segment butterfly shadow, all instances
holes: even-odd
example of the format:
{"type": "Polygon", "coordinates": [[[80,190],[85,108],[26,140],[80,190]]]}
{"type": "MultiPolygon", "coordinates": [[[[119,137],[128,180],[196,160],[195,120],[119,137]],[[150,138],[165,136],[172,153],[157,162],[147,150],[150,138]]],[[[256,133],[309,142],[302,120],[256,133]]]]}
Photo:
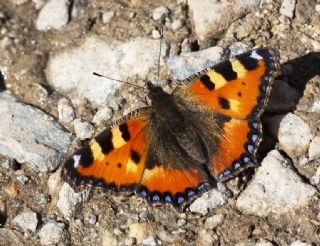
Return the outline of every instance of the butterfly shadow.
{"type": "Polygon", "coordinates": [[[267,107],[261,118],[264,130],[264,140],[261,145],[257,157],[260,162],[270,150],[274,149],[277,139],[280,123],[286,114],[295,110],[300,100],[303,96],[307,83],[318,75],[320,77],[320,52],[313,52],[289,61],[281,65],[281,75],[275,79],[267,107]]]}

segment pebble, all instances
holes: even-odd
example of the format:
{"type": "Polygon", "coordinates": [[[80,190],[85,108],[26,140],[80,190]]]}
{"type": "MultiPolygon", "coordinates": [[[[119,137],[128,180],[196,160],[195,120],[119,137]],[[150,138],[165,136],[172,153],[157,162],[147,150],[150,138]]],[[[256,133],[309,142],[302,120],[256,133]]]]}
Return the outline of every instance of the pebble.
{"type": "Polygon", "coordinates": [[[316,193],[316,188],[304,183],[298,175],[294,171],[289,168],[284,166],[288,161],[276,150],[269,152],[262,162],[253,180],[248,186],[240,195],[237,200],[236,205],[243,213],[256,215],[264,217],[273,214],[278,214],[287,213],[291,210],[296,209],[307,204],[311,197],[316,193]]]}
{"type": "Polygon", "coordinates": [[[28,0],[10,0],[11,3],[15,5],[21,5],[26,3],[30,1],[28,0]]]}
{"type": "Polygon", "coordinates": [[[96,126],[100,126],[107,123],[108,120],[110,120],[113,114],[112,109],[111,109],[107,106],[106,106],[99,109],[94,116],[92,121],[96,126]]]}
{"type": "Polygon", "coordinates": [[[175,80],[184,80],[206,68],[207,68],[220,62],[223,54],[223,48],[219,47],[220,46],[216,46],[197,52],[193,52],[185,53],[179,56],[171,55],[167,61],[170,72],[175,80]]]}
{"type": "Polygon", "coordinates": [[[27,176],[23,175],[19,175],[18,177],[17,175],[17,180],[22,184],[24,185],[28,183],[29,179],[27,176]]]}
{"type": "Polygon", "coordinates": [[[308,152],[309,159],[310,161],[320,158],[320,136],[317,136],[311,141],[308,152]]]}
{"type": "Polygon", "coordinates": [[[313,113],[315,113],[320,114],[320,100],[316,100],[318,101],[313,102],[312,106],[311,106],[309,111],[313,113]]]}
{"type": "Polygon", "coordinates": [[[46,223],[41,229],[39,233],[40,241],[41,245],[54,245],[58,244],[61,240],[65,229],[65,224],[63,223],[59,223],[55,221],[51,221],[51,222],[46,223]]]}
{"type": "Polygon", "coordinates": [[[60,170],[58,170],[50,175],[48,179],[47,185],[48,187],[48,191],[51,196],[56,197],[56,196],[59,192],[62,186],[62,182],[60,176],[60,170]]]}
{"type": "MultiPolygon", "coordinates": [[[[108,101],[114,99],[114,95],[117,89],[123,85],[119,82],[95,76],[91,73],[96,72],[122,80],[127,80],[132,77],[137,76],[143,79],[153,80],[157,73],[157,69],[159,50],[159,41],[150,38],[138,38],[132,39],[126,42],[120,42],[112,45],[94,35],[87,37],[81,46],[76,48],[67,49],[50,57],[46,71],[46,75],[49,82],[54,88],[62,94],[67,95],[75,106],[75,102],[85,103],[87,100],[98,108],[107,105],[108,101]]],[[[162,63],[167,51],[167,46],[163,43],[161,61],[162,63]]]]}
{"type": "Polygon", "coordinates": [[[222,214],[216,214],[218,215],[214,215],[206,219],[205,223],[204,225],[205,229],[212,230],[219,226],[222,222],[224,217],[222,214]]]}
{"type": "Polygon", "coordinates": [[[69,19],[69,1],[67,0],[48,0],[48,2],[43,6],[38,15],[36,22],[36,29],[40,31],[46,31],[52,29],[60,30],[68,23],[69,19]]]}
{"type": "Polygon", "coordinates": [[[13,219],[13,223],[19,226],[23,231],[23,232],[27,232],[29,229],[31,232],[35,232],[38,224],[37,214],[35,212],[27,211],[28,212],[23,212],[19,214],[13,219]]]}
{"type": "Polygon", "coordinates": [[[213,209],[221,206],[227,203],[227,195],[224,193],[215,189],[210,190],[212,191],[205,192],[202,196],[198,198],[193,202],[191,204],[189,207],[190,211],[194,213],[198,213],[202,215],[206,215],[209,211],[213,209]]]}
{"type": "Polygon", "coordinates": [[[311,139],[312,141],[312,136],[310,128],[307,123],[306,123],[298,116],[294,114],[289,113],[281,120],[278,132],[278,137],[280,148],[283,150],[292,158],[300,157],[302,155],[308,150],[311,139]]]}
{"type": "Polygon", "coordinates": [[[157,239],[153,236],[149,236],[147,237],[142,240],[141,240],[140,244],[143,246],[153,246],[162,245],[161,241],[158,239],[157,239]]]}
{"type": "Polygon", "coordinates": [[[316,171],[315,175],[311,177],[310,181],[312,185],[319,185],[320,183],[320,166],[319,166],[316,171]]]}
{"type": "Polygon", "coordinates": [[[297,241],[296,241],[290,244],[290,246],[311,246],[313,245],[308,243],[302,242],[299,240],[297,241]]]}
{"type": "Polygon", "coordinates": [[[102,21],[103,23],[107,23],[110,22],[111,19],[115,16],[115,12],[113,11],[107,11],[103,13],[102,16],[102,21]]]}
{"type": "Polygon", "coordinates": [[[320,52],[320,41],[316,40],[305,34],[300,32],[299,34],[299,38],[302,43],[307,46],[307,48],[314,52],[320,52]]]}
{"type": "Polygon", "coordinates": [[[73,108],[69,100],[65,98],[63,98],[59,100],[58,105],[58,109],[59,121],[66,124],[71,123],[74,119],[75,115],[73,109],[73,108]]]}
{"type": "Polygon", "coordinates": [[[71,187],[69,184],[65,183],[64,183],[61,188],[59,194],[59,198],[57,202],[57,206],[60,211],[66,219],[70,220],[71,217],[75,210],[77,205],[81,203],[83,199],[80,193],[76,193],[71,187]]]}
{"type": "Polygon", "coordinates": [[[182,26],[182,21],[179,19],[174,20],[171,24],[171,28],[174,32],[175,31],[179,30],[182,26]]]}
{"type": "Polygon", "coordinates": [[[296,3],[296,0],[283,0],[280,8],[280,14],[285,16],[291,19],[293,18],[294,14],[295,7],[296,3]]]}
{"type": "Polygon", "coordinates": [[[227,1],[219,1],[205,0],[201,1],[197,0],[189,0],[188,3],[192,16],[193,24],[194,22],[195,31],[201,42],[205,41],[208,37],[215,38],[219,38],[219,35],[231,24],[240,17],[252,9],[256,7],[260,4],[260,0],[235,0],[231,2],[227,1]]]}
{"type": "Polygon", "coordinates": [[[161,37],[161,35],[159,31],[154,29],[152,32],[152,38],[155,39],[160,39],[161,37]]]}
{"type": "Polygon", "coordinates": [[[147,234],[147,224],[145,223],[134,223],[129,226],[129,237],[134,238],[139,242],[145,238],[146,238],[147,234]]]}
{"type": "Polygon", "coordinates": [[[0,233],[1,245],[8,246],[6,245],[23,246],[26,245],[22,243],[22,237],[18,232],[5,228],[0,228],[0,233]]]}
{"type": "Polygon", "coordinates": [[[88,139],[92,138],[92,137],[94,133],[94,128],[90,123],[83,121],[80,119],[75,119],[73,123],[74,127],[74,130],[77,137],[78,138],[81,140],[88,139]]]}
{"type": "Polygon", "coordinates": [[[117,246],[118,244],[117,237],[116,239],[115,235],[107,230],[105,230],[102,237],[102,246],[117,246]]]}
{"type": "Polygon", "coordinates": [[[16,160],[20,163],[26,163],[34,170],[38,172],[48,172],[56,169],[64,157],[70,143],[71,135],[63,130],[62,126],[55,121],[54,118],[46,114],[42,111],[29,105],[13,101],[7,98],[2,98],[0,92],[0,126],[1,124],[0,135],[7,137],[5,138],[0,138],[0,154],[16,160]]]}
{"type": "Polygon", "coordinates": [[[161,6],[153,10],[152,16],[155,21],[156,19],[156,21],[161,19],[169,14],[169,9],[164,6],[161,6]]]}
{"type": "Polygon", "coordinates": [[[212,231],[209,231],[205,229],[201,229],[198,234],[197,243],[197,245],[202,246],[209,246],[214,245],[214,242],[219,239],[217,237],[212,231]]]}

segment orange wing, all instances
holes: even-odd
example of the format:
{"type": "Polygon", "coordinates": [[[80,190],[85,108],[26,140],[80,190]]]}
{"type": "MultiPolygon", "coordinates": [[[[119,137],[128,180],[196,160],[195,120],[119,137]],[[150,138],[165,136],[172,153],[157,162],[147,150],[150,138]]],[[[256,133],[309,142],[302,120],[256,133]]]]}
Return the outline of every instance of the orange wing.
{"type": "Polygon", "coordinates": [[[232,61],[225,61],[207,70],[203,71],[199,77],[194,81],[190,85],[187,90],[192,97],[196,98],[198,102],[224,115],[239,119],[254,119],[259,116],[267,102],[273,80],[279,69],[278,56],[277,50],[265,48],[259,48],[238,56],[232,61]]]}
{"type": "Polygon", "coordinates": [[[87,183],[117,190],[131,190],[135,188],[136,184],[140,182],[144,169],[145,160],[147,152],[147,145],[144,127],[145,129],[148,119],[147,114],[143,114],[135,118],[130,119],[114,127],[103,132],[94,139],[91,144],[83,147],[67,160],[62,173],[64,177],[76,184],[82,184],[87,183]]]}

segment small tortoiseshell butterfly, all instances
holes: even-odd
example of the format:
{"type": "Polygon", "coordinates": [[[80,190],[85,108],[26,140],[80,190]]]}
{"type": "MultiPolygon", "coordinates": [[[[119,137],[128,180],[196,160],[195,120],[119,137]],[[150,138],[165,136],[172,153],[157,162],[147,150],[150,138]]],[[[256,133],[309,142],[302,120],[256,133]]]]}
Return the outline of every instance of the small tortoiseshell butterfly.
{"type": "Polygon", "coordinates": [[[171,203],[178,207],[193,196],[222,181],[226,181],[256,162],[255,155],[262,138],[262,129],[260,117],[267,103],[273,80],[279,71],[279,55],[276,50],[269,48],[259,48],[237,56],[231,61],[225,61],[215,66],[206,69],[185,81],[174,90],[172,94],[165,93],[163,89],[148,82],[147,85],[152,103],[150,107],[145,107],[135,111],[123,119],[110,129],[106,130],[68,159],[62,171],[62,176],[72,184],[79,185],[87,183],[118,191],[133,190],[139,195],[153,202],[161,201],[171,203]]]}

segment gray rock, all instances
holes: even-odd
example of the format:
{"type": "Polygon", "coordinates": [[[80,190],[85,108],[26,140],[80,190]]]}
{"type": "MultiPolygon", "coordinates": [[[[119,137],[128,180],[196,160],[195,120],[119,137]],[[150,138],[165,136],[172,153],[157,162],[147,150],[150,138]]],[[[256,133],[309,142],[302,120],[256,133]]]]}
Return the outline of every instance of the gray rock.
{"type": "Polygon", "coordinates": [[[205,215],[212,209],[219,207],[227,203],[227,198],[228,198],[226,194],[216,189],[212,189],[212,190],[205,193],[194,201],[191,204],[189,208],[191,212],[200,214],[205,215]]]}
{"type": "Polygon", "coordinates": [[[215,229],[218,225],[222,223],[224,216],[221,214],[216,214],[218,215],[214,215],[206,219],[204,226],[205,226],[205,229],[211,230],[215,229]]]}
{"type": "Polygon", "coordinates": [[[291,158],[295,158],[300,156],[304,154],[308,149],[312,136],[310,128],[307,123],[306,123],[298,116],[289,112],[282,120],[279,127],[278,133],[278,137],[280,148],[284,150],[291,158]]]}
{"type": "Polygon", "coordinates": [[[311,112],[320,114],[320,100],[318,100],[314,102],[310,108],[309,112],[310,111],[311,112]]]}
{"type": "Polygon", "coordinates": [[[46,223],[41,229],[39,233],[40,241],[41,245],[53,245],[57,244],[61,241],[65,228],[65,227],[64,223],[59,223],[55,221],[51,221],[51,222],[46,223]]]}
{"type": "Polygon", "coordinates": [[[183,54],[179,56],[173,55],[170,56],[167,63],[170,71],[174,79],[179,80],[184,80],[206,68],[207,68],[216,64],[221,60],[223,53],[223,48],[219,47],[220,46],[216,46],[211,48],[197,52],[192,52],[183,54]]]}
{"type": "Polygon", "coordinates": [[[24,246],[23,239],[22,241],[23,236],[18,233],[18,232],[4,228],[0,228],[0,239],[1,245],[5,246],[9,245],[20,246],[24,246]]]}
{"type": "Polygon", "coordinates": [[[164,6],[161,6],[153,10],[152,16],[154,20],[159,20],[165,16],[167,16],[169,13],[169,9],[164,6]]]}
{"type": "Polygon", "coordinates": [[[296,0],[283,0],[280,8],[280,14],[285,16],[291,19],[293,18],[294,14],[295,7],[296,3],[296,0]]]}
{"type": "Polygon", "coordinates": [[[182,27],[182,21],[179,19],[174,20],[171,24],[171,29],[174,31],[176,31],[182,27]]]}
{"type": "MultiPolygon", "coordinates": [[[[57,90],[71,99],[74,105],[84,102],[88,100],[95,106],[105,106],[114,96],[115,92],[122,84],[116,81],[93,76],[92,72],[97,72],[116,79],[127,80],[131,77],[138,76],[143,79],[147,78],[152,81],[157,73],[157,68],[159,49],[159,41],[145,38],[136,38],[124,43],[109,44],[96,36],[92,36],[87,38],[83,44],[79,48],[68,49],[54,56],[50,57],[46,71],[46,75],[48,80],[57,90]]],[[[167,45],[163,45],[161,62],[166,53],[167,45]]]]}
{"type": "Polygon", "coordinates": [[[320,158],[320,136],[315,137],[312,141],[311,141],[308,152],[309,159],[310,161],[320,158]]]}
{"type": "Polygon", "coordinates": [[[69,1],[67,0],[49,0],[43,7],[40,11],[37,18],[36,23],[36,29],[42,31],[46,31],[52,29],[60,30],[68,23],[69,17],[69,1]]]}
{"type": "Polygon", "coordinates": [[[32,232],[35,232],[38,224],[37,214],[36,213],[31,211],[26,211],[28,212],[23,212],[19,214],[13,219],[13,223],[17,225],[25,232],[29,230],[32,232]]]}
{"type": "Polygon", "coordinates": [[[267,216],[270,214],[279,214],[286,213],[293,209],[306,205],[309,200],[316,192],[315,188],[307,184],[303,183],[299,176],[294,171],[289,168],[284,166],[288,161],[276,150],[272,150],[264,159],[253,180],[237,199],[236,205],[243,213],[250,214],[254,214],[260,216],[267,216]]]}
{"type": "Polygon", "coordinates": [[[74,130],[77,137],[78,138],[81,140],[93,138],[92,137],[94,133],[94,129],[93,127],[90,123],[80,120],[82,119],[77,119],[73,121],[74,129],[74,130]]]}
{"type": "Polygon", "coordinates": [[[192,13],[193,20],[195,28],[195,31],[200,40],[201,41],[205,41],[206,38],[210,37],[217,38],[219,34],[229,26],[229,25],[249,11],[251,9],[259,5],[260,0],[245,0],[223,1],[219,1],[205,0],[201,1],[197,0],[189,0],[188,4],[192,13]]]}
{"type": "Polygon", "coordinates": [[[248,45],[241,42],[237,42],[233,44],[228,47],[228,49],[230,52],[230,56],[233,56],[231,57],[241,54],[250,50],[250,47],[248,45]]]}
{"type": "Polygon", "coordinates": [[[7,98],[2,99],[0,92],[0,154],[15,159],[21,163],[27,163],[30,167],[36,171],[45,172],[51,171],[57,168],[68,149],[70,142],[70,134],[64,131],[62,127],[50,116],[46,114],[42,111],[31,106],[11,100],[7,98]]]}
{"type": "Polygon", "coordinates": [[[59,194],[59,198],[57,204],[58,208],[65,218],[69,220],[74,212],[76,208],[83,200],[83,198],[80,193],[76,193],[69,184],[65,183],[64,183],[61,188],[59,194]]]}
{"type": "Polygon", "coordinates": [[[106,123],[107,121],[111,119],[112,115],[112,110],[108,107],[107,106],[99,109],[94,116],[92,121],[95,125],[99,126],[106,123]]]}
{"type": "Polygon", "coordinates": [[[155,246],[160,245],[162,244],[160,240],[155,238],[154,236],[149,236],[145,238],[146,239],[141,240],[140,244],[144,246],[155,246]]]}
{"type": "Polygon", "coordinates": [[[319,166],[316,171],[315,175],[311,177],[311,181],[310,179],[311,184],[315,185],[319,185],[320,183],[320,166],[319,166]]]}
{"type": "Polygon", "coordinates": [[[23,175],[19,175],[18,177],[17,175],[17,180],[22,184],[27,184],[29,180],[29,178],[27,176],[23,175]]]}
{"type": "Polygon", "coordinates": [[[114,17],[115,13],[114,11],[107,11],[102,14],[102,19],[103,23],[107,23],[111,21],[110,20],[114,17]]]}
{"type": "Polygon", "coordinates": [[[75,115],[71,104],[66,98],[63,98],[59,100],[58,105],[58,113],[60,122],[65,123],[71,123],[74,119],[75,115]]]}

